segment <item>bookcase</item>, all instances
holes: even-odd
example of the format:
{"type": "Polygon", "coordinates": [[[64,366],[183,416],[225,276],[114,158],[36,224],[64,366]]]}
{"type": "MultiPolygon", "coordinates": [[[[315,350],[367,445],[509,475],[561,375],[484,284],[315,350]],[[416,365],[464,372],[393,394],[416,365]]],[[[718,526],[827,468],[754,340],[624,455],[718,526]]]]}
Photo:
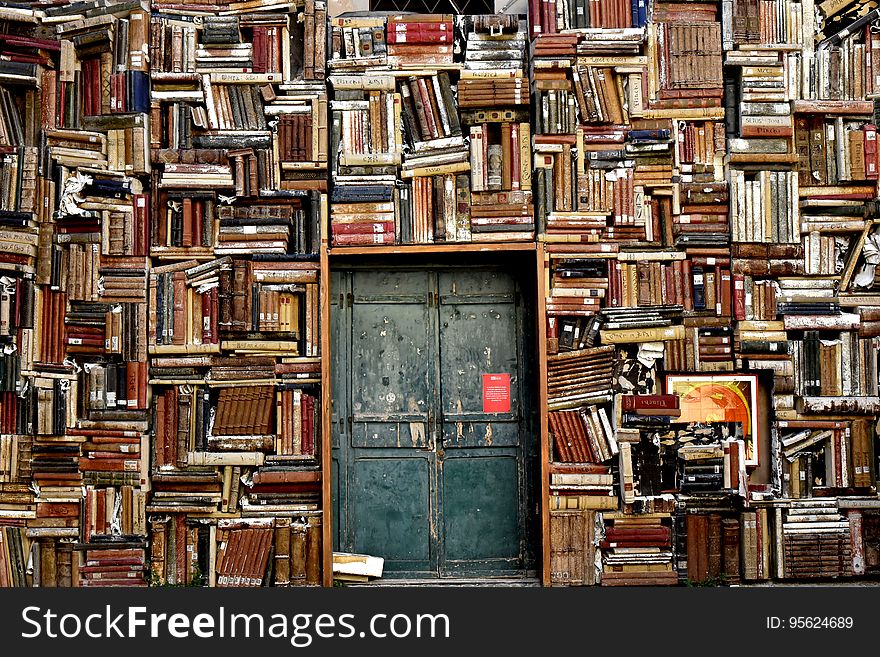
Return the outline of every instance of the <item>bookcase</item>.
{"type": "MultiPolygon", "coordinates": [[[[0,586],[330,586],[333,581],[332,448],[344,430],[332,420],[331,314],[353,303],[330,288],[331,268],[379,269],[381,263],[449,272],[485,261],[531,262],[527,318],[536,317],[537,356],[519,390],[536,390],[536,458],[537,517],[522,515],[539,537],[538,575],[543,585],[675,585],[875,577],[880,570],[877,482],[878,350],[880,327],[877,127],[880,11],[858,3],[768,0],[534,0],[525,16],[335,12],[322,0],[175,3],[126,1],[0,7],[0,561],[0,586]]],[[[513,300],[490,286],[489,291],[429,291],[425,307],[513,300]]]]}
{"type": "Polygon", "coordinates": [[[321,250],[326,229],[327,97],[324,81],[326,4],[311,1],[301,6],[186,7],[153,5],[150,42],[153,83],[151,113],[154,198],[149,285],[149,345],[153,402],[152,497],[145,510],[152,532],[151,569],[156,583],[218,586],[321,585],[325,577],[322,468],[322,280],[321,250]]]}
{"type": "Polygon", "coordinates": [[[542,362],[543,435],[549,455],[545,471],[544,584],[726,582],[863,575],[863,510],[872,507],[876,489],[875,432],[871,429],[877,364],[870,330],[872,297],[851,278],[866,260],[864,238],[874,231],[874,122],[871,15],[864,18],[823,4],[817,25],[814,4],[741,1],[714,3],[656,2],[626,6],[574,2],[530,4],[537,227],[542,267],[545,356],[542,362]],[[739,426],[701,422],[687,408],[701,385],[751,387],[763,401],[766,424],[741,416],[739,426]],[[582,573],[598,559],[603,565],[592,579],[582,573]]]}
{"type": "Polygon", "coordinates": [[[3,313],[4,367],[0,533],[0,585],[144,585],[280,586],[329,584],[329,542],[325,540],[323,346],[327,187],[326,4],[312,1],[299,5],[184,5],[132,2],[59,5],[33,9],[3,8],[4,46],[11,54],[3,67],[3,313]]]}
{"type": "Polygon", "coordinates": [[[331,246],[511,242],[534,239],[531,179],[525,23],[514,16],[455,17],[443,14],[382,16],[332,18],[330,82],[333,91],[331,141],[332,163],[331,246]]]}

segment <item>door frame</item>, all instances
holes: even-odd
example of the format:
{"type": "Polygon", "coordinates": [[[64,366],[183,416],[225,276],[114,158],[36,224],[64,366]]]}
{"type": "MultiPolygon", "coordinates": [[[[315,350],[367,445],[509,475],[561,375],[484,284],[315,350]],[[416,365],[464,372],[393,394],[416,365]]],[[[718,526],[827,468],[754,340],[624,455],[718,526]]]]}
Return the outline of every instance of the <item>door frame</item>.
{"type": "MultiPolygon", "coordinates": [[[[338,274],[362,271],[391,270],[432,272],[435,288],[439,271],[453,267],[477,270],[496,269],[512,275],[515,285],[516,329],[518,337],[518,384],[521,408],[519,420],[521,444],[517,458],[517,487],[522,500],[519,509],[521,570],[517,574],[469,571],[465,574],[453,567],[444,572],[445,542],[439,541],[433,572],[392,573],[388,578],[411,577],[435,583],[448,579],[498,577],[517,579],[534,579],[540,571],[539,556],[542,552],[541,461],[538,365],[538,339],[540,331],[537,310],[538,285],[535,279],[536,251],[524,250],[471,253],[434,253],[427,257],[422,253],[395,253],[392,258],[359,254],[348,257],[338,256],[332,259],[328,275],[327,343],[329,348],[329,369],[327,396],[328,436],[325,444],[328,449],[328,491],[326,507],[330,514],[327,530],[334,550],[339,549],[341,515],[352,513],[352,505],[341,499],[339,493],[350,485],[350,481],[340,481],[340,476],[350,477],[346,464],[340,464],[340,433],[349,441],[351,435],[347,426],[349,411],[346,407],[351,396],[350,376],[345,400],[333,399],[333,373],[345,371],[351,357],[348,344],[339,344],[334,334],[336,313],[351,311],[350,289],[338,290],[338,274]]],[[[431,494],[435,496],[443,494],[436,479],[437,466],[432,468],[431,494]]],[[[435,386],[435,408],[442,410],[439,379],[435,386]]],[[[437,345],[433,358],[438,360],[437,369],[439,375],[439,326],[433,332],[437,345]]],[[[439,318],[439,300],[436,296],[429,317],[439,318]]],[[[433,499],[431,513],[439,514],[439,505],[433,499]]],[[[437,434],[442,434],[442,426],[438,422],[437,434]]],[[[434,518],[435,526],[439,526],[440,518],[434,518]]]]}

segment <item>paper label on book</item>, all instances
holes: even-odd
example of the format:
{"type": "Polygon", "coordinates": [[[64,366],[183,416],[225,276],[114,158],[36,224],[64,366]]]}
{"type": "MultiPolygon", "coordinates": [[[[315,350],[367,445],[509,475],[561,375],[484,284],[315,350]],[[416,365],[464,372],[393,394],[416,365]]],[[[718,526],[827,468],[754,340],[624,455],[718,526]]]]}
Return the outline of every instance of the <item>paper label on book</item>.
{"type": "Polygon", "coordinates": [[[257,232],[257,226],[255,225],[247,225],[243,226],[243,233],[246,234],[256,234],[257,232]]]}
{"type": "Polygon", "coordinates": [[[482,374],[483,410],[484,413],[506,413],[510,412],[511,406],[510,383],[510,373],[502,373],[500,374],[482,374]]]}

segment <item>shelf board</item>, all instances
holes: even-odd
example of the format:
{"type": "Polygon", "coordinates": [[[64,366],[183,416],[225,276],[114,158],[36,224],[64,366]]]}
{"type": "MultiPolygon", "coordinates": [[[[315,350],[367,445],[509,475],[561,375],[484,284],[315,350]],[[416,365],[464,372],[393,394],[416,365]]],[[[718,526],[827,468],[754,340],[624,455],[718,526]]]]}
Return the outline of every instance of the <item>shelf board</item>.
{"type": "Polygon", "coordinates": [[[328,253],[329,257],[340,256],[357,256],[379,254],[383,255],[394,254],[408,254],[421,253],[425,254],[501,252],[514,251],[534,251],[536,247],[535,242],[530,241],[526,242],[472,243],[416,244],[412,245],[383,245],[356,247],[328,247],[328,253]]]}

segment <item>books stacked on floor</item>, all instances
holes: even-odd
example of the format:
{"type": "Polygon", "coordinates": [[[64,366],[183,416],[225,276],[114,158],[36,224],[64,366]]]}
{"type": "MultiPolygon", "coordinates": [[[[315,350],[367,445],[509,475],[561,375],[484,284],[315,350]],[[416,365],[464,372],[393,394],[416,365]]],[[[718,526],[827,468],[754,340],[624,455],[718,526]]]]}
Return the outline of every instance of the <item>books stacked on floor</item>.
{"type": "Polygon", "coordinates": [[[827,578],[851,575],[853,570],[852,549],[850,537],[850,525],[847,519],[840,513],[835,499],[793,500],[783,515],[781,527],[782,536],[778,538],[782,543],[782,565],[785,577],[800,578],[827,578]]]}
{"type": "Polygon", "coordinates": [[[618,514],[606,514],[604,518],[604,536],[599,543],[602,553],[602,563],[601,586],[649,585],[674,585],[678,583],[678,574],[673,570],[672,533],[669,515],[657,514],[637,516],[625,516],[618,514]]]}
{"type": "MultiPolygon", "coordinates": [[[[567,461],[563,459],[569,454],[559,454],[556,458],[558,462],[551,463],[550,476],[551,509],[574,510],[590,509],[599,510],[616,510],[618,505],[611,467],[594,463],[600,459],[587,455],[588,462],[567,461]]],[[[558,444],[564,438],[559,438],[554,430],[554,441],[558,444]]]]}

